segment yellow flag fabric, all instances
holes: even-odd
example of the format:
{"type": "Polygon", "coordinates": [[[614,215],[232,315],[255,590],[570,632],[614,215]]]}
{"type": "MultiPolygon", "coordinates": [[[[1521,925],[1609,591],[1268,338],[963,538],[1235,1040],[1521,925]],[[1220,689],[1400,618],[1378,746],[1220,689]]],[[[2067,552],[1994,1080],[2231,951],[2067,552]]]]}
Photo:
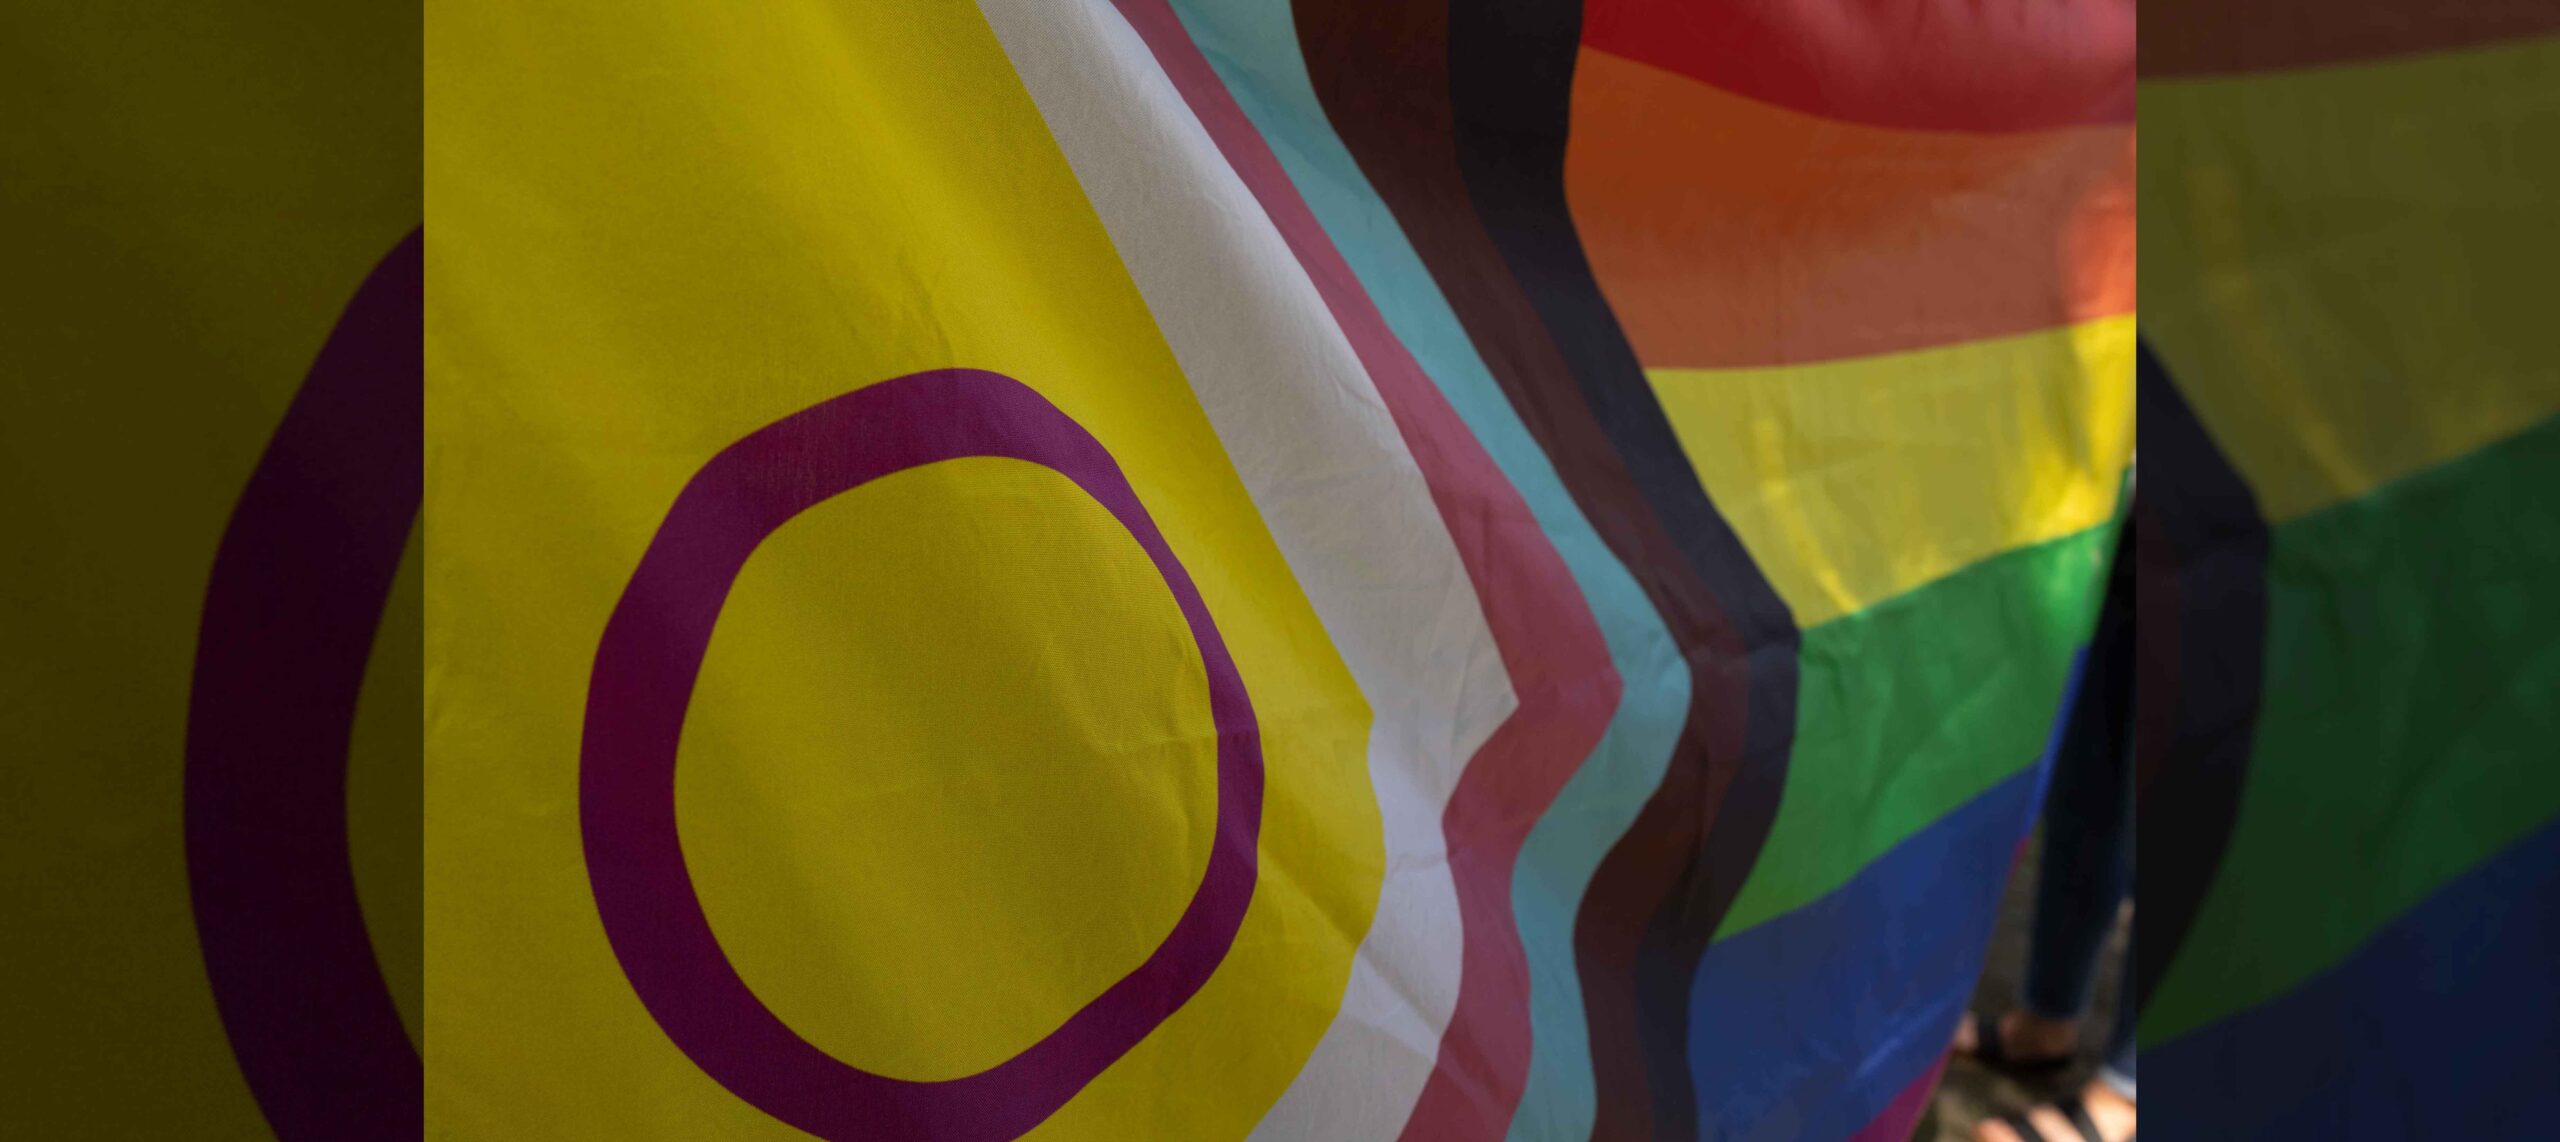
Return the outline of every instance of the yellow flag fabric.
{"type": "Polygon", "coordinates": [[[41,1],[10,6],[0,47],[0,395],[0,562],[0,755],[10,776],[0,820],[8,862],[0,956],[13,980],[0,1011],[0,1065],[10,1076],[0,1132],[18,1138],[390,1137],[420,1119],[422,996],[420,753],[422,559],[414,537],[421,433],[418,358],[422,119],[416,11],[316,3],[186,6],[41,1]]]}
{"type": "Polygon", "coordinates": [[[2024,29],[1944,4],[1954,37],[1879,55],[1891,25],[1781,3],[1766,21],[1647,0],[961,0],[627,5],[430,0],[421,13],[281,3],[242,11],[42,2],[14,11],[0,81],[0,195],[8,256],[0,587],[26,601],[0,627],[0,744],[31,778],[0,831],[25,855],[0,958],[44,987],[10,995],[11,1137],[710,1139],[1901,1137],[1918,1117],[1972,975],[2097,603],[2131,451],[2131,24],[2099,6],[2024,29]]]}

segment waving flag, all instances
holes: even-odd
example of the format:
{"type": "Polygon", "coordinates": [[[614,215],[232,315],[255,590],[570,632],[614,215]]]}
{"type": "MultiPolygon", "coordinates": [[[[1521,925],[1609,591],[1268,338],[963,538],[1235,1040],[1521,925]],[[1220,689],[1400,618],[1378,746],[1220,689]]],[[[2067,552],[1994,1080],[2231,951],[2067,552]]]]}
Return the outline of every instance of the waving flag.
{"type": "Polygon", "coordinates": [[[1896,17],[1804,5],[1103,0],[640,6],[435,0],[426,23],[426,1123],[437,1137],[1884,1138],[1908,1133],[1973,977],[2107,563],[2133,438],[2131,5],[2037,5],[2026,20],[1935,3],[1896,17]]]}
{"type": "Polygon", "coordinates": [[[313,3],[168,7],[107,2],[13,4],[0,43],[0,287],[0,594],[0,751],[8,776],[0,953],[14,984],[0,1001],[8,1091],[0,1132],[12,1138],[414,1138],[422,1115],[420,743],[421,204],[418,24],[393,8],[313,3]]]}
{"type": "Polygon", "coordinates": [[[2552,765],[2560,613],[2549,587],[2560,564],[2560,337],[2541,298],[2560,240],[2551,220],[2560,156],[2542,142],[2560,130],[2560,16],[2546,6],[2456,3],[2428,8],[2280,4],[2249,17],[2202,5],[2145,51],[2144,115],[2154,133],[2142,172],[2149,288],[2140,401],[2147,446],[2141,529],[2142,1044],[2156,1093],[2153,1122],[2175,1136],[2394,1138],[2529,1131],[2541,1120],[2539,1082],[2560,1064],[2560,1002],[2549,985],[2560,939],[2560,768],[2552,765]]]}

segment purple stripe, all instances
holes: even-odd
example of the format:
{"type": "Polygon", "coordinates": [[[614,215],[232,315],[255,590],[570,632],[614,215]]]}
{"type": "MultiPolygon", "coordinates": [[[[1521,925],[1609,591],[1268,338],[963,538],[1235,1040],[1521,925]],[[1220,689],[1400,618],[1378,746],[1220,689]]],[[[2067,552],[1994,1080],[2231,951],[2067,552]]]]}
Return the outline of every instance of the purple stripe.
{"type": "Polygon", "coordinates": [[[1979,973],[2020,837],[2033,819],[2050,759],[2004,779],[1871,862],[1845,884],[1804,907],[1714,942],[1703,957],[1692,998],[1690,1063],[1701,1137],[1737,1141],[1850,1137],[1867,1127],[1945,1057],[1948,1040],[1979,973]]]}
{"type": "Polygon", "coordinates": [[[713,457],[682,490],[636,569],[602,634],[591,679],[581,766],[581,810],[588,870],[604,927],[628,978],[669,1039],[732,1093],[799,1129],[830,1139],[1003,1139],[1035,1127],[1189,1000],[1224,960],[1255,890],[1263,779],[1259,732],[1244,684],[1191,579],[1103,445],[1069,416],[1017,380],[978,370],[946,369],[903,376],[836,397],[760,429],[713,457]],[[1218,814],[1209,867],[1168,938],[1148,958],[1040,1041],[987,1071],[947,1081],[912,1081],[875,1074],[833,1058],[795,1034],[754,996],[720,949],[686,869],[677,833],[675,771],[681,729],[695,680],[727,593],[754,549],[803,510],[883,476],[940,461],[980,456],[1019,459],[1060,472],[1112,513],[1145,550],[1178,603],[1202,655],[1217,732],[1218,814]]]}
{"type": "Polygon", "coordinates": [[[1849,1142],[1901,1142],[1912,1138],[1917,1124],[1928,1108],[1930,1100],[1945,1069],[1947,1058],[1942,1054],[1934,1064],[1897,1095],[1876,1117],[1849,1138],[1849,1142]]]}
{"type": "Polygon", "coordinates": [[[422,231],[411,231],[373,270],[340,317],[242,493],[215,555],[200,626],[187,725],[184,822],[192,906],[210,984],[237,1062],[269,1125],[283,1141],[412,1137],[422,1134],[421,1061],[403,1027],[367,934],[348,851],[347,755],[364,671],[419,504],[422,484],[422,231]]]}

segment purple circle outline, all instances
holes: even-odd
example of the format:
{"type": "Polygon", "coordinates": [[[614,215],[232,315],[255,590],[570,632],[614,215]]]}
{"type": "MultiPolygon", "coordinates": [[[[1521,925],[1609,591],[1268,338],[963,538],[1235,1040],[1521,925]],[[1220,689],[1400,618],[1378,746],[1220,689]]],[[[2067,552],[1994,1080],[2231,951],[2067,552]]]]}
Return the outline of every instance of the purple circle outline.
{"type": "Polygon", "coordinates": [[[1258,727],[1245,686],[1196,588],[1105,447],[1074,420],[1020,381],[979,369],[942,369],[902,376],[835,397],[759,429],[716,455],[679,492],[603,629],[591,675],[580,761],[580,807],[585,856],[600,918],[623,971],[661,1029],[703,1071],[740,1098],[795,1127],[827,1139],[1008,1139],[1035,1127],[1189,1000],[1222,962],[1240,928],[1256,883],[1264,774],[1258,727]],[[675,774],[681,730],[700,666],[727,595],[748,558],[766,538],[805,509],[891,473],[966,456],[1013,458],[1056,470],[1111,512],[1146,552],[1179,605],[1204,661],[1217,744],[1218,808],[1211,853],[1202,880],[1168,936],[1144,961],[1034,1044],[986,1071],[950,1080],[918,1081],[883,1076],[839,1061],[797,1035],[755,997],[718,944],[686,867],[676,827],[675,774]]]}
{"type": "Polygon", "coordinates": [[[376,263],[342,312],[241,492],[216,549],[197,635],[185,736],[183,828],[191,906],[207,977],[233,1055],[269,1127],[283,1141],[418,1138],[423,1129],[422,1062],[399,1017],[364,920],[351,861],[347,797],[350,739],[366,668],[421,501],[423,478],[423,229],[413,229],[376,263]]]}

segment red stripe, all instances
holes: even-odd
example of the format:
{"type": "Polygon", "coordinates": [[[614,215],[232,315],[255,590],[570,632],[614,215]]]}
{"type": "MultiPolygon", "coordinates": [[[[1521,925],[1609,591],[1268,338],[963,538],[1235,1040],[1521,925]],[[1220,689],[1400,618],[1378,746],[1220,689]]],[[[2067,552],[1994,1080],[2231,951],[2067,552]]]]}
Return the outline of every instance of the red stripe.
{"type": "Polygon", "coordinates": [[[1499,1138],[1506,1132],[1525,1080],[1530,1054],[1527,968],[1510,907],[1512,870],[1530,829],[1599,741],[1617,705],[1621,683],[1581,592],[1520,496],[1386,323],[1269,149],[1163,0],[1114,0],[1304,267],[1375,384],[1419,466],[1471,579],[1518,698],[1518,708],[1471,759],[1446,810],[1443,825],[1465,931],[1460,992],[1431,1077],[1404,1132],[1409,1139],[1499,1138]]]}
{"type": "Polygon", "coordinates": [[[2560,5],[2543,0],[2432,0],[2423,4],[2400,0],[2258,0],[2242,5],[2219,0],[2153,0],[2152,26],[2140,63],[2145,79],[2252,74],[2361,63],[2523,41],[2560,32],[2560,5]]]}
{"type": "Polygon", "coordinates": [[[1626,336],[1647,367],[1728,368],[1819,362],[2021,334],[2133,311],[2135,301],[2135,139],[2130,125],[1988,136],[1906,131],[1812,119],[1644,63],[1585,47],[1575,72],[1567,179],[1575,229],[1626,336]]]}
{"type": "MultiPolygon", "coordinates": [[[[1582,39],[1587,45],[1682,74],[1762,102],[1845,122],[1918,130],[2000,133],[2133,121],[2136,32],[2134,0],[1903,0],[1885,5],[1866,0],[1740,0],[1695,4],[1642,0],[1588,0],[1582,39]]],[[[2251,18],[2257,6],[2223,4],[2235,23],[2251,18]]]]}

